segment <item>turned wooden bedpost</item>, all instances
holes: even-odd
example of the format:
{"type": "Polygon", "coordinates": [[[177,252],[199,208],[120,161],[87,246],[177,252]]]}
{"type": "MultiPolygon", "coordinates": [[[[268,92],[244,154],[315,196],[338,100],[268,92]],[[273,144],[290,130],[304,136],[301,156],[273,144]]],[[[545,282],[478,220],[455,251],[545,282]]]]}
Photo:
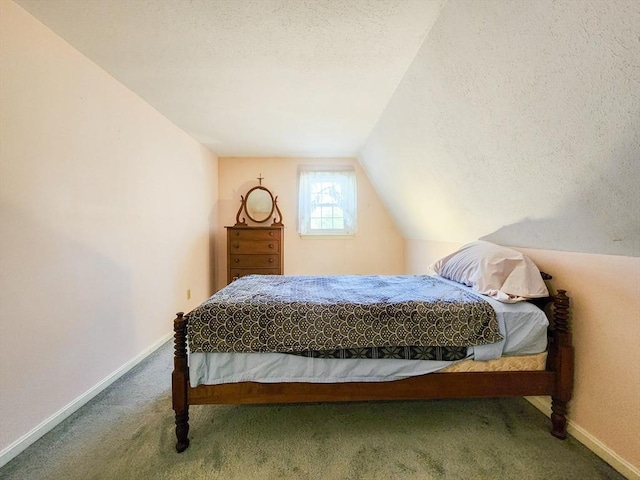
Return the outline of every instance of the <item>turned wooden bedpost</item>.
{"type": "Polygon", "coordinates": [[[188,432],[189,430],[188,380],[189,382],[187,355],[186,330],[187,320],[184,316],[183,312],[179,312],[174,322],[174,345],[175,349],[174,358],[174,369],[172,373],[172,394],[173,408],[175,412],[175,431],[177,439],[176,448],[178,453],[183,452],[189,445],[188,432]]]}
{"type": "Polygon", "coordinates": [[[561,439],[567,439],[567,422],[566,415],[568,411],[568,403],[572,396],[574,371],[574,350],[572,344],[569,319],[569,298],[564,290],[559,290],[553,301],[554,307],[553,356],[553,367],[556,373],[556,381],[555,390],[552,396],[552,412],[551,416],[552,424],[552,435],[561,439]]]}

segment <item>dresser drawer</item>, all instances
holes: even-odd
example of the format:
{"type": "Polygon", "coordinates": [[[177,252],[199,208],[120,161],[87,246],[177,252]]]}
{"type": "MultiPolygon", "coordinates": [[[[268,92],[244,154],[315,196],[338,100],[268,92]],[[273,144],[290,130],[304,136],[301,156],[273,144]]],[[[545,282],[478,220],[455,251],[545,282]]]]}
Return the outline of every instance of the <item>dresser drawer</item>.
{"type": "Polygon", "coordinates": [[[261,228],[259,229],[237,229],[229,230],[228,235],[230,240],[278,240],[280,237],[280,229],[271,229],[261,228]]]}
{"type": "Polygon", "coordinates": [[[252,274],[267,275],[280,275],[281,273],[279,268],[229,268],[229,281],[232,281],[243,276],[252,274]]]}
{"type": "Polygon", "coordinates": [[[227,227],[227,282],[229,283],[237,278],[251,274],[276,275],[282,275],[284,266],[283,259],[284,238],[282,226],[274,227],[244,226],[227,227]]]}
{"type": "Polygon", "coordinates": [[[266,268],[270,267],[274,268],[278,268],[280,263],[279,255],[263,255],[259,254],[255,255],[235,255],[231,254],[229,259],[230,267],[233,268],[259,267],[266,268]]]}
{"type": "Polygon", "coordinates": [[[280,242],[276,240],[269,241],[257,240],[252,241],[250,240],[231,240],[229,247],[229,255],[242,254],[276,254],[280,253],[280,242]]]}

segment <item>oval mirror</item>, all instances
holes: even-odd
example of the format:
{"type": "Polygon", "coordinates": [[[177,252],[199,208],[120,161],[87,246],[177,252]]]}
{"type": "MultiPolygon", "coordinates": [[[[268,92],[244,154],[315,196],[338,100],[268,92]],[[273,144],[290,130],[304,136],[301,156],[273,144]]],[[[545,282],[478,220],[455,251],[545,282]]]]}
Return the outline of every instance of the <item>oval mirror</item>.
{"type": "Polygon", "coordinates": [[[247,192],[245,204],[245,210],[249,219],[257,223],[261,223],[266,222],[270,218],[274,211],[274,199],[270,191],[264,187],[260,186],[256,186],[247,192]]]}

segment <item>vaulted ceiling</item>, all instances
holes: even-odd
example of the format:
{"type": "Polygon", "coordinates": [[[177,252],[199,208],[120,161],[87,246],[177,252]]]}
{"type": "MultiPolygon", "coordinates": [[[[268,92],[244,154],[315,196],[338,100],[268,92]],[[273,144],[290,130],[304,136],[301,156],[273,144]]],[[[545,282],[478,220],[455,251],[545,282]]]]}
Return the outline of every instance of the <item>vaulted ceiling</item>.
{"type": "Polygon", "coordinates": [[[405,238],[460,242],[483,238],[509,245],[581,252],[640,256],[640,2],[633,0],[534,1],[474,0],[114,0],[16,0],[24,8],[192,136],[221,156],[357,156],[405,238]]]}
{"type": "Polygon", "coordinates": [[[20,5],[188,133],[220,156],[355,156],[360,150],[437,17],[443,0],[92,0],[17,0],[20,5]]]}

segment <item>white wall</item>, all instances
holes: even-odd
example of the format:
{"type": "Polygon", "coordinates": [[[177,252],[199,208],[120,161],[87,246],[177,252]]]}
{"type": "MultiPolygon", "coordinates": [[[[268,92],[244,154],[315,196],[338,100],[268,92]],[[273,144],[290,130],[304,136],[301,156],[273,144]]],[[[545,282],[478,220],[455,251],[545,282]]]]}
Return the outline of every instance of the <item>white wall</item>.
{"type": "Polygon", "coordinates": [[[175,311],[187,310],[211,292],[211,225],[217,225],[217,158],[15,4],[4,0],[0,2],[1,85],[0,90],[0,294],[0,454],[12,449],[24,436],[170,333],[175,311]],[[186,301],[186,289],[191,289],[193,299],[186,301]]]}
{"type": "Polygon", "coordinates": [[[404,238],[466,243],[481,237],[497,243],[543,249],[640,257],[640,41],[640,2],[636,0],[482,0],[449,0],[389,103],[359,158],[404,238]]]}

